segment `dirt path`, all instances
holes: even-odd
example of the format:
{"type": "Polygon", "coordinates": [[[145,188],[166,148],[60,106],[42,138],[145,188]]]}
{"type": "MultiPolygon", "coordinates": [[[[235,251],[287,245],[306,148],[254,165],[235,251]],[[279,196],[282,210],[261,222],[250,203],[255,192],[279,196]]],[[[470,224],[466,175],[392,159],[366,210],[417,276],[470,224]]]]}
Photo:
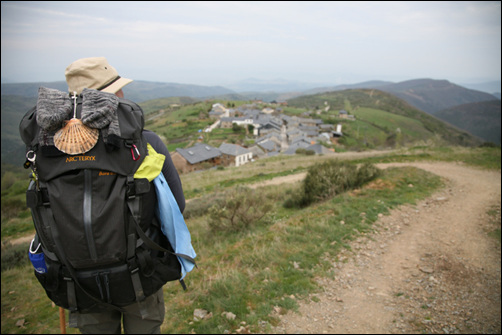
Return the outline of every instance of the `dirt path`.
{"type": "Polygon", "coordinates": [[[501,257],[500,243],[487,234],[495,229],[495,225],[487,215],[487,211],[496,207],[498,211],[498,222],[500,222],[501,172],[488,172],[451,163],[409,163],[403,164],[383,164],[378,166],[383,168],[393,165],[413,165],[446,178],[448,186],[429,198],[413,206],[404,206],[379,219],[375,225],[376,231],[360,238],[351,244],[351,251],[346,251],[336,260],[332,260],[334,268],[334,279],[318,278],[324,292],[312,295],[307,299],[299,300],[299,313],[293,312],[280,316],[281,322],[272,332],[277,333],[351,333],[356,334],[375,333],[501,333],[501,257]]]}
{"type": "Polygon", "coordinates": [[[273,185],[277,185],[287,183],[294,183],[302,180],[306,177],[307,173],[303,171],[303,173],[294,174],[280,177],[273,178],[273,179],[249,185],[250,188],[254,189],[260,187],[273,185]]]}

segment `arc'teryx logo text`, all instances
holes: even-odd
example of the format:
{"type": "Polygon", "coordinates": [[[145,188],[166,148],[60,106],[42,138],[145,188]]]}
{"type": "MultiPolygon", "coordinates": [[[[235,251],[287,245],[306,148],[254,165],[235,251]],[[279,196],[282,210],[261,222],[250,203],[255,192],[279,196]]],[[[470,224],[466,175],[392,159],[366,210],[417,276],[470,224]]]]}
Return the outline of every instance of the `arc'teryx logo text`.
{"type": "Polygon", "coordinates": [[[72,157],[67,157],[65,162],[68,163],[72,162],[85,161],[95,161],[96,156],[70,156],[72,157]]]}

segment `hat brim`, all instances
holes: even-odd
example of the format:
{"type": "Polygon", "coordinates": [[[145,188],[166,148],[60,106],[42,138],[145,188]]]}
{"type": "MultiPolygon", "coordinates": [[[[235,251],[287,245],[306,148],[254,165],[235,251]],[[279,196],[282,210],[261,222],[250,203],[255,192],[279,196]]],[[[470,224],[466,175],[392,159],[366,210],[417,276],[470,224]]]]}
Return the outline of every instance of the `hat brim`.
{"type": "Polygon", "coordinates": [[[119,79],[110,85],[100,91],[104,92],[111,93],[115,94],[116,93],[125,86],[132,82],[134,80],[121,77],[119,79]]]}

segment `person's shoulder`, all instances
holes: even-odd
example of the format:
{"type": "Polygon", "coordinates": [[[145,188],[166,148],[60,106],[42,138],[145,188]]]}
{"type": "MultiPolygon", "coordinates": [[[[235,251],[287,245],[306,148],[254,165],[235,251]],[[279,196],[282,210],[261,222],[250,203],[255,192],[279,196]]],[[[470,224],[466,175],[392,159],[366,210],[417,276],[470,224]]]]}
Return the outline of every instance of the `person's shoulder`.
{"type": "Polygon", "coordinates": [[[165,147],[164,143],[163,143],[161,138],[154,132],[150,130],[144,129],[142,133],[147,142],[150,143],[155,150],[162,149],[165,147]]]}
{"type": "Polygon", "coordinates": [[[142,110],[140,106],[138,104],[131,100],[123,98],[119,98],[119,103],[125,105],[130,106],[130,108],[135,109],[137,109],[142,110]]]}
{"type": "Polygon", "coordinates": [[[148,138],[152,138],[156,140],[161,140],[159,136],[154,132],[150,130],[144,129],[143,130],[143,135],[148,138]]]}

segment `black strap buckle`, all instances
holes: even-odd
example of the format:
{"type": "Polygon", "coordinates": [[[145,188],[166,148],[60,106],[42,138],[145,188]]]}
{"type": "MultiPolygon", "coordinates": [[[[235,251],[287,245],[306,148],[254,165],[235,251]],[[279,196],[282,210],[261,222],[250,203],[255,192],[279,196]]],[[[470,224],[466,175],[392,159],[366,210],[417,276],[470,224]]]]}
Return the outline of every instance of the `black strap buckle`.
{"type": "Polygon", "coordinates": [[[133,175],[128,175],[127,178],[127,196],[128,200],[132,200],[135,199],[136,195],[136,186],[135,182],[134,177],[133,175]]]}

